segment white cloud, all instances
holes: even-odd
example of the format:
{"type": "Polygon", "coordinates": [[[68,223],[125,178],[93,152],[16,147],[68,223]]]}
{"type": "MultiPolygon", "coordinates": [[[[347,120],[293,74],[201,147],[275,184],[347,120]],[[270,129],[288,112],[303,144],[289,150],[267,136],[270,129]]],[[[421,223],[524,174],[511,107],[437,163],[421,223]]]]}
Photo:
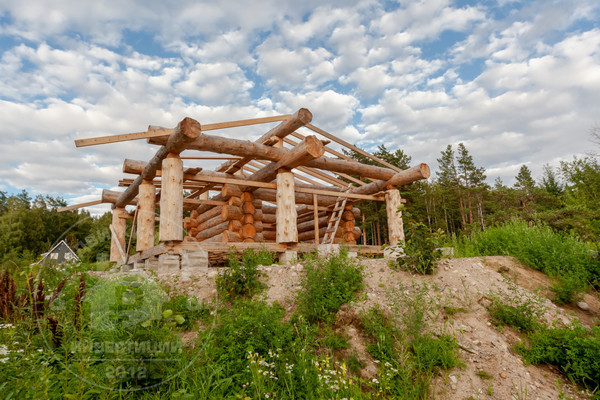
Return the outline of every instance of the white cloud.
{"type": "Polygon", "coordinates": [[[280,47],[280,43],[274,41],[267,41],[257,48],[257,54],[258,58],[257,67],[257,72],[269,87],[278,88],[282,87],[295,88],[302,86],[311,88],[327,82],[335,77],[335,72],[331,60],[331,54],[323,48],[310,49],[306,47],[302,47],[292,50],[280,47]]]}
{"type": "MultiPolygon", "coordinates": [[[[349,141],[375,147],[383,142],[390,150],[401,146],[416,161],[432,164],[446,144],[464,142],[478,161],[508,181],[513,170],[527,161],[535,173],[545,162],[576,154],[586,148],[588,130],[597,117],[597,94],[600,89],[600,31],[597,18],[600,5],[594,0],[564,0],[458,6],[450,0],[400,1],[399,5],[373,0],[319,2],[286,0],[199,2],[191,0],[177,1],[83,2],[31,0],[27,2],[5,1],[0,5],[0,34],[18,44],[3,48],[0,60],[0,148],[7,156],[0,161],[0,184],[86,198],[100,186],[114,186],[120,176],[122,158],[149,159],[156,150],[142,141],[76,149],[72,139],[145,130],[148,124],[172,127],[186,115],[207,123],[295,112],[301,106],[312,110],[316,125],[349,141]],[[465,32],[467,39],[446,45],[446,32],[465,32]],[[473,60],[482,68],[477,77],[464,75],[473,60]]],[[[250,138],[263,134],[271,125],[213,132],[220,135],[250,138]]]]}
{"type": "Polygon", "coordinates": [[[449,0],[436,0],[424,2],[416,2],[408,1],[397,10],[384,14],[381,19],[373,22],[372,26],[384,35],[395,36],[406,45],[417,41],[435,39],[442,32],[446,30],[463,31],[474,22],[483,20],[485,16],[482,10],[476,7],[455,8],[451,6],[449,0]]]}

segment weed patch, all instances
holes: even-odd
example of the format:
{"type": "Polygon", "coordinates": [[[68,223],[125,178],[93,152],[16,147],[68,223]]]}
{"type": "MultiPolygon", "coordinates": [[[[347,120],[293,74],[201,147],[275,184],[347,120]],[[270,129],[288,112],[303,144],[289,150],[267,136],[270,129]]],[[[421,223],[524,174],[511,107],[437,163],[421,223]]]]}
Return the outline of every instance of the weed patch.
{"type": "Polygon", "coordinates": [[[439,369],[451,369],[461,364],[458,354],[458,345],[452,336],[445,334],[436,335],[426,329],[428,321],[436,309],[442,307],[433,299],[427,298],[428,287],[418,287],[411,293],[407,294],[403,291],[393,292],[395,303],[393,308],[400,316],[395,319],[376,306],[361,315],[363,328],[370,341],[367,346],[367,350],[379,363],[378,376],[372,381],[378,396],[408,399],[423,399],[428,397],[432,378],[439,369]]]}
{"type": "Polygon", "coordinates": [[[491,292],[488,296],[492,301],[488,311],[494,324],[498,326],[509,326],[521,332],[529,333],[539,329],[543,326],[539,321],[544,314],[544,310],[541,298],[537,297],[529,298],[518,291],[516,284],[508,281],[509,289],[507,293],[503,292],[495,294],[491,292]]]}
{"type": "Polygon", "coordinates": [[[256,253],[251,249],[246,249],[243,253],[241,258],[234,252],[229,253],[228,258],[228,267],[216,278],[217,290],[222,297],[231,299],[243,297],[248,298],[264,288],[264,285],[259,281],[260,273],[257,266],[262,265],[271,265],[274,261],[274,255],[266,250],[260,250],[256,253]]]}
{"type": "Polygon", "coordinates": [[[591,331],[577,323],[564,328],[545,328],[531,335],[529,346],[523,345],[520,350],[525,359],[534,364],[550,364],[558,367],[573,381],[596,393],[596,398],[600,398],[600,327],[596,326],[591,331]]]}
{"type": "Polygon", "coordinates": [[[363,288],[362,275],[362,268],[355,259],[349,258],[346,250],[341,250],[339,254],[325,259],[314,257],[310,258],[305,261],[306,272],[297,295],[298,312],[305,317],[308,322],[331,322],[333,318],[342,305],[352,300],[356,292],[363,288]]]}
{"type": "Polygon", "coordinates": [[[474,232],[470,240],[464,237],[454,239],[453,245],[458,255],[462,257],[496,255],[508,255],[513,256],[526,265],[543,272],[557,281],[552,288],[556,294],[555,301],[560,304],[569,303],[576,299],[578,294],[585,290],[588,282],[598,288],[600,283],[600,260],[592,256],[590,246],[575,236],[555,232],[550,227],[543,225],[533,225],[520,220],[513,220],[501,226],[489,227],[484,231],[474,232]]]}
{"type": "Polygon", "coordinates": [[[439,230],[432,233],[428,227],[424,224],[416,221],[410,217],[410,213],[405,212],[405,216],[409,218],[406,226],[406,240],[400,247],[403,249],[404,255],[397,258],[396,262],[399,268],[414,272],[421,274],[433,274],[436,269],[436,263],[441,257],[441,251],[437,249],[441,244],[441,239],[442,231],[439,230]]]}

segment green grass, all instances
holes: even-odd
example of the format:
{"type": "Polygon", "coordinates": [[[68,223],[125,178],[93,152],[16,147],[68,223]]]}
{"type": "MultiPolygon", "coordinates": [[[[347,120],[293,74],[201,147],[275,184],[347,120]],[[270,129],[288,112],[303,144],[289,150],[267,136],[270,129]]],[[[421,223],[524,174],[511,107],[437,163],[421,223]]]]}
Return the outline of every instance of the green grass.
{"type": "MultiPolygon", "coordinates": [[[[316,318],[310,321],[305,313],[297,313],[290,318],[281,306],[251,299],[258,289],[258,264],[272,264],[272,255],[246,252],[241,259],[231,259],[230,273],[241,271],[249,278],[241,283],[242,290],[228,302],[205,304],[184,296],[171,296],[153,281],[132,276],[109,280],[83,274],[84,285],[80,280],[82,265],[45,271],[32,281],[35,287],[43,282],[44,313],[36,316],[30,304],[10,315],[11,321],[2,321],[0,328],[0,365],[4,379],[0,384],[0,398],[81,399],[182,399],[265,398],[308,399],[372,398],[367,385],[358,375],[365,363],[354,354],[337,359],[333,353],[349,348],[348,337],[316,318]],[[180,335],[196,331],[198,336],[187,346],[183,345],[180,335]],[[66,281],[59,295],[50,303],[48,299],[62,279],[66,281]]],[[[351,299],[362,284],[361,267],[343,254],[328,260],[311,258],[306,267],[314,272],[304,289],[317,296],[325,311],[316,314],[330,321],[338,308],[351,299]],[[332,287],[338,297],[335,301],[320,291],[332,287]]],[[[25,288],[27,275],[17,283],[17,296],[25,300],[31,297],[25,288]]]]}
{"type": "Polygon", "coordinates": [[[595,393],[594,399],[600,399],[600,327],[595,326],[592,331],[576,323],[570,326],[562,328],[543,328],[531,336],[529,345],[523,345],[520,350],[526,360],[534,364],[548,364],[557,366],[569,379],[580,384],[595,393]]]}
{"type": "Polygon", "coordinates": [[[378,307],[371,308],[361,316],[364,332],[370,339],[366,349],[379,363],[378,378],[373,382],[379,397],[387,398],[420,399],[428,398],[433,377],[442,369],[447,370],[462,365],[458,353],[458,345],[453,337],[445,333],[435,334],[428,329],[434,311],[442,308],[440,304],[427,297],[428,286],[416,287],[413,292],[408,294],[401,294],[402,291],[392,293],[395,303],[393,309],[396,315],[387,313],[378,307]]]}
{"type": "Polygon", "coordinates": [[[298,313],[311,323],[320,322],[331,322],[333,318],[342,305],[352,300],[356,292],[363,288],[362,275],[362,268],[355,259],[348,257],[347,251],[342,249],[339,254],[325,259],[317,257],[309,257],[304,263],[306,272],[301,283],[301,288],[298,292],[296,301],[298,313]]]}
{"type": "Polygon", "coordinates": [[[509,326],[521,332],[530,333],[542,328],[540,321],[544,313],[543,300],[536,296],[530,297],[526,296],[520,292],[515,284],[509,281],[509,292],[491,293],[486,296],[492,300],[492,302],[488,309],[490,315],[494,324],[498,326],[509,326]]]}
{"type": "Polygon", "coordinates": [[[259,279],[260,277],[259,265],[270,265],[274,263],[274,254],[262,248],[257,252],[250,248],[242,253],[240,258],[236,252],[230,252],[228,256],[228,267],[216,278],[217,289],[222,297],[229,300],[242,297],[249,298],[261,290],[265,287],[259,279]]]}
{"type": "Polygon", "coordinates": [[[543,225],[534,225],[518,220],[514,220],[502,226],[489,227],[484,231],[474,232],[470,240],[465,237],[455,238],[453,244],[457,256],[462,257],[501,255],[513,256],[526,265],[543,272],[554,279],[556,283],[552,287],[556,294],[555,301],[560,304],[569,303],[576,299],[579,293],[585,290],[588,283],[600,288],[600,260],[592,256],[591,245],[572,235],[567,235],[553,231],[550,227],[543,225]]]}

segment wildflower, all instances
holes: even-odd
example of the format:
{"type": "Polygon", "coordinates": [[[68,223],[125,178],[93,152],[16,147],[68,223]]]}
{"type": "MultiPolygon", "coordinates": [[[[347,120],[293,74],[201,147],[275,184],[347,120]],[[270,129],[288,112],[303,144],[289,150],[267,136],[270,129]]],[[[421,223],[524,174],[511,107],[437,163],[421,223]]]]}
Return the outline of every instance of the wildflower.
{"type": "Polygon", "coordinates": [[[378,384],[380,382],[375,378],[373,378],[372,381],[372,383],[378,384]]]}

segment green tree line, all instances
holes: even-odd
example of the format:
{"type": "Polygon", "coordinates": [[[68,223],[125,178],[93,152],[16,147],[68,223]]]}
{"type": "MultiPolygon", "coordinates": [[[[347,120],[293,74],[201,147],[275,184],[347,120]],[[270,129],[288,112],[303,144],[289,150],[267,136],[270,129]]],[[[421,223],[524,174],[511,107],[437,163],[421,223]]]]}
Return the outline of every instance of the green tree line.
{"type": "Polygon", "coordinates": [[[60,212],[56,209],[67,205],[64,199],[57,197],[38,195],[33,198],[24,190],[14,196],[0,190],[0,260],[3,264],[9,262],[17,262],[22,265],[33,262],[43,253],[49,251],[51,246],[64,239],[73,250],[84,248],[83,255],[91,260],[100,252],[106,252],[110,243],[110,238],[107,232],[111,217],[110,212],[101,217],[91,217],[88,211],[82,210],[60,212]]]}
{"type": "MultiPolygon", "coordinates": [[[[536,181],[527,165],[522,165],[515,177],[515,185],[507,186],[497,177],[493,186],[486,183],[486,169],[476,164],[473,157],[462,142],[455,147],[450,145],[441,151],[438,160],[439,168],[433,172],[430,179],[399,188],[402,196],[407,202],[407,208],[415,220],[425,223],[433,231],[440,229],[449,234],[466,235],[518,218],[528,221],[547,224],[555,230],[578,235],[583,239],[597,242],[600,238],[600,165],[598,156],[575,157],[572,161],[563,161],[556,168],[547,164],[543,166],[543,175],[536,181]]],[[[370,201],[357,204],[362,212],[362,220],[358,221],[364,233],[359,242],[366,244],[384,244],[387,240],[387,221],[385,207],[381,202],[370,201]]],[[[382,144],[373,155],[402,169],[409,168],[412,158],[401,150],[390,151],[382,144]]],[[[356,151],[345,151],[347,156],[366,164],[377,164],[356,151]]]]}

